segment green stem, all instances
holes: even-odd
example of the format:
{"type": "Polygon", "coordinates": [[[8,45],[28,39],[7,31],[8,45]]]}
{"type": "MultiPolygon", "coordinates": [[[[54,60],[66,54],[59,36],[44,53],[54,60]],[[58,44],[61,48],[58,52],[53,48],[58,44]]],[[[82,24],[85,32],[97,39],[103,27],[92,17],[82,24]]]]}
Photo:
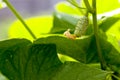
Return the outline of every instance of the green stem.
{"type": "Polygon", "coordinates": [[[3,0],[9,8],[14,14],[21,22],[30,34],[33,38],[34,39],[36,39],[36,37],[33,33],[25,22],[16,10],[8,0],[3,0]]]}
{"type": "Polygon", "coordinates": [[[94,11],[91,7],[88,1],[89,0],[84,0],[85,5],[87,8],[88,12],[93,13],[94,13],[94,11]]]}
{"type": "Polygon", "coordinates": [[[94,13],[92,13],[93,21],[94,33],[96,41],[96,43],[98,54],[101,64],[101,67],[104,71],[107,67],[107,66],[102,54],[102,53],[99,41],[98,31],[97,18],[96,5],[96,0],[92,0],[92,4],[94,11],[94,13]]]}
{"type": "Polygon", "coordinates": [[[117,76],[113,74],[112,75],[115,79],[120,80],[120,78],[117,76]]]}

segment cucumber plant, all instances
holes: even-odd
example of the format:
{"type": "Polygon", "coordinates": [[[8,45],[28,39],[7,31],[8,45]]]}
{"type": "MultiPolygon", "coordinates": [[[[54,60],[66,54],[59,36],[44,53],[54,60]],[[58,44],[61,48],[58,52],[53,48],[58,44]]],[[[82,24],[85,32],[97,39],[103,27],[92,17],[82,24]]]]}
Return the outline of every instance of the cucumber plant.
{"type": "MultiPolygon", "coordinates": [[[[61,3],[56,6],[56,12],[54,12],[53,17],[53,26],[50,31],[50,32],[46,34],[49,36],[39,38],[37,37],[15,9],[10,3],[8,0],[3,0],[3,1],[10,9],[20,21],[28,32],[29,32],[33,39],[32,41],[25,39],[16,38],[2,41],[0,41],[0,72],[10,80],[120,80],[120,48],[119,39],[120,41],[119,32],[120,34],[119,27],[120,20],[119,3],[120,5],[119,0],[110,1],[108,0],[100,1],[102,0],[80,0],[81,5],[77,0],[67,0],[68,3],[61,3]],[[72,57],[72,61],[67,59],[62,58],[66,56],[72,57]],[[119,10],[117,14],[112,12],[119,10]],[[109,6],[113,4],[115,5],[112,8],[109,6]],[[108,13],[103,13],[103,12],[107,12],[108,13]],[[109,4],[105,4],[108,3],[109,1],[109,4]],[[103,6],[104,8],[101,7],[103,6]],[[112,14],[110,15],[107,14],[112,14]],[[53,35],[50,34],[55,34],[53,35]],[[65,37],[67,36],[68,38],[65,37]]],[[[39,24],[41,23],[36,23],[37,24],[41,25],[39,24]]],[[[18,25],[15,27],[18,27],[19,23],[18,25]]]]}

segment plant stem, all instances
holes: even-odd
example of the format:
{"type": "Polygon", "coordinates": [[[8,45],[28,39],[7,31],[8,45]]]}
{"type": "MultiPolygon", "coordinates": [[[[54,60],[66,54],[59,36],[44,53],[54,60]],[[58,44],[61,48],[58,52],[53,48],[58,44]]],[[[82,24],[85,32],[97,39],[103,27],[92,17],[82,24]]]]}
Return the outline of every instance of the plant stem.
{"type": "Polygon", "coordinates": [[[96,5],[96,0],[92,0],[92,5],[94,12],[92,13],[93,21],[94,33],[96,41],[96,43],[98,54],[101,64],[101,67],[104,71],[107,67],[107,66],[102,54],[102,53],[99,41],[98,31],[97,18],[96,5]]]}
{"type": "Polygon", "coordinates": [[[12,5],[8,0],[3,0],[9,8],[13,13],[21,22],[30,34],[33,38],[34,39],[36,39],[36,37],[30,29],[23,19],[20,15],[12,5]]]}
{"type": "Polygon", "coordinates": [[[89,0],[84,0],[85,5],[87,8],[88,12],[93,13],[94,11],[91,7],[88,1],[89,0]]]}
{"type": "Polygon", "coordinates": [[[120,78],[117,76],[113,74],[112,75],[115,79],[120,80],[120,78]]]}

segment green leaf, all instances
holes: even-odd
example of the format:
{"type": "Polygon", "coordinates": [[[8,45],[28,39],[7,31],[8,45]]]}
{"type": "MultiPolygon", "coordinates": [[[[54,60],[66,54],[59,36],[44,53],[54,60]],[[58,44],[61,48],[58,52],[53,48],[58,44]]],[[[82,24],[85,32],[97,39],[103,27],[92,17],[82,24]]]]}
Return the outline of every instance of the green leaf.
{"type": "MultiPolygon", "coordinates": [[[[73,35],[76,26],[77,24],[77,23],[81,17],[82,16],[74,16],[62,13],[60,13],[56,12],[55,14],[54,12],[54,17],[53,26],[50,32],[50,33],[57,34],[62,34],[68,29],[70,29],[70,31],[73,35]]],[[[89,18],[89,24],[87,29],[85,33],[85,35],[91,35],[93,32],[91,21],[89,18]]]]}
{"type": "MultiPolygon", "coordinates": [[[[37,37],[37,38],[45,36],[46,35],[42,35],[45,34],[49,33],[49,32],[51,29],[53,25],[53,17],[49,15],[47,15],[45,16],[35,17],[29,18],[25,20],[27,24],[32,31],[37,37]]],[[[9,33],[9,38],[25,38],[30,40],[34,40],[33,39],[31,36],[21,23],[20,21],[17,21],[13,22],[14,23],[10,26],[9,33]]]]}
{"type": "MultiPolygon", "coordinates": [[[[109,12],[117,9],[120,8],[120,1],[118,0],[113,0],[115,1],[111,0],[97,0],[96,3],[97,7],[96,5],[97,9],[97,13],[100,14],[107,12],[109,12]]],[[[92,7],[92,0],[89,0],[89,1],[92,7]]],[[[83,4],[84,1],[82,0],[82,3],[84,7],[84,2],[83,4]]]]}
{"type": "Polygon", "coordinates": [[[81,13],[79,9],[70,4],[66,2],[61,2],[57,4],[56,4],[55,8],[57,12],[60,12],[72,15],[81,15],[81,13]]]}
{"type": "MultiPolygon", "coordinates": [[[[114,46],[113,45],[114,44],[109,43],[111,42],[107,40],[111,38],[106,36],[105,38],[106,33],[105,35],[104,33],[99,35],[100,39],[100,44],[102,52],[103,55],[107,62],[111,64],[116,64],[114,63],[119,64],[120,59],[115,59],[120,57],[120,54],[118,48],[118,44],[117,44],[117,48],[115,47],[113,47],[116,45],[116,42],[113,43],[115,43],[114,46]]],[[[95,40],[95,37],[93,37],[89,46],[89,47],[87,51],[87,61],[88,59],[87,63],[90,63],[93,62],[91,63],[95,62],[99,62],[99,60],[97,52],[97,48],[95,40]]]]}
{"type": "Polygon", "coordinates": [[[105,32],[107,32],[107,30],[108,30],[112,27],[114,27],[114,24],[118,22],[120,19],[120,14],[116,14],[118,15],[114,15],[110,17],[105,17],[99,21],[99,25],[100,29],[101,29],[105,32]]]}
{"type": "Polygon", "coordinates": [[[112,35],[107,35],[108,39],[106,40],[111,43],[114,48],[120,53],[120,45],[119,41],[116,36],[112,35]]]}
{"type": "Polygon", "coordinates": [[[26,44],[30,44],[31,42],[29,40],[23,39],[11,39],[13,40],[8,40],[0,41],[0,54],[10,47],[22,44],[22,43],[26,44]]]}
{"type": "Polygon", "coordinates": [[[120,23],[120,18],[115,24],[111,26],[112,27],[108,29],[110,30],[107,30],[106,34],[108,35],[112,35],[116,37],[117,40],[120,40],[120,35],[119,37],[120,33],[120,25],[119,27],[120,23]]]}
{"type": "Polygon", "coordinates": [[[34,43],[36,44],[40,43],[38,44],[46,44],[51,43],[56,44],[57,48],[57,52],[71,57],[77,60],[82,62],[86,62],[86,52],[88,48],[89,44],[91,40],[91,37],[81,38],[82,39],[71,40],[64,37],[56,36],[52,36],[45,38],[41,38],[35,41],[34,43]]]}
{"type": "Polygon", "coordinates": [[[68,28],[71,29],[72,33],[74,30],[76,25],[78,20],[79,20],[79,16],[77,19],[77,17],[66,14],[62,13],[56,13],[58,12],[54,13],[54,19],[53,24],[53,28],[52,28],[50,33],[60,33],[64,34],[62,33],[68,29],[68,28]]]}
{"type": "MultiPolygon", "coordinates": [[[[105,34],[101,34],[99,35],[100,39],[99,42],[100,40],[100,44],[102,52],[103,57],[105,60],[107,64],[111,69],[112,70],[119,73],[120,75],[120,69],[119,71],[120,66],[119,68],[120,64],[120,50],[119,52],[120,48],[117,43],[118,42],[113,41],[115,42],[111,44],[112,40],[115,40],[111,38],[109,34],[109,37],[106,36],[105,38],[105,34]],[[111,40],[108,40],[109,39],[111,40]],[[117,47],[114,47],[115,46],[117,47]]],[[[100,62],[99,59],[97,52],[97,47],[95,42],[95,38],[92,38],[90,45],[88,49],[87,55],[86,59],[87,57],[87,63],[96,63],[100,62]]]]}
{"type": "MultiPolygon", "coordinates": [[[[15,45],[11,46],[5,50],[0,53],[0,68],[1,72],[11,80],[48,80],[53,76],[54,76],[55,73],[57,68],[62,64],[59,60],[57,56],[56,50],[56,46],[53,44],[38,44],[32,45],[27,43],[29,42],[25,40],[25,41],[23,40],[20,44],[18,43],[15,45]]],[[[5,43],[9,43],[15,40],[8,40],[10,41],[5,41],[5,43]]],[[[0,46],[0,50],[2,50],[1,48],[0,46]]],[[[2,45],[5,46],[7,45],[2,45]]],[[[19,41],[21,41],[20,39],[19,41]]]]}
{"type": "Polygon", "coordinates": [[[65,80],[106,80],[107,75],[108,77],[109,72],[103,71],[99,69],[94,68],[86,66],[85,64],[72,62],[67,62],[61,66],[58,72],[58,74],[57,72],[55,78],[54,76],[52,80],[62,80],[60,79],[65,80]]]}
{"type": "MultiPolygon", "coordinates": [[[[102,39],[102,37],[100,41],[101,41],[100,45],[101,44],[103,55],[105,59],[107,64],[111,69],[112,70],[115,72],[119,73],[120,75],[120,69],[119,71],[120,67],[120,53],[118,49],[118,44],[115,44],[118,42],[114,42],[114,45],[110,43],[110,41],[105,40],[107,39],[102,39]],[[113,46],[117,45],[116,46],[116,47],[113,46]]],[[[110,39],[110,37],[107,38],[110,39]]],[[[120,48],[119,47],[119,49],[120,49],[120,48]]]]}
{"type": "Polygon", "coordinates": [[[22,39],[16,39],[16,44],[11,45],[6,47],[6,46],[6,43],[15,42],[15,40],[13,39],[9,40],[8,40],[0,42],[1,44],[2,42],[2,46],[5,46],[5,47],[0,47],[0,51],[3,48],[5,48],[4,51],[1,51],[0,53],[0,68],[1,72],[11,80],[62,80],[83,80],[105,80],[107,76],[108,75],[112,73],[104,71],[103,71],[99,69],[96,69],[86,66],[86,64],[79,63],[73,62],[67,62],[63,64],[62,64],[58,58],[56,50],[56,46],[53,44],[41,44],[37,43],[31,44],[28,40],[22,39]],[[88,74],[91,73],[93,74],[88,74]],[[94,70],[94,74],[93,72],[94,70]]]}
{"type": "Polygon", "coordinates": [[[21,78],[24,74],[22,74],[23,68],[22,64],[23,66],[25,62],[24,60],[26,59],[26,54],[25,54],[27,50],[26,47],[27,46],[30,44],[31,44],[31,42],[27,40],[23,39],[14,39],[10,40],[2,41],[0,43],[0,71],[6,76],[10,79],[12,80],[16,79],[14,80],[20,80],[21,78]],[[19,71],[20,70],[22,71],[19,71]]]}
{"type": "Polygon", "coordinates": [[[26,65],[28,66],[26,66],[25,75],[25,80],[48,80],[55,75],[57,68],[60,68],[58,67],[62,64],[59,60],[56,52],[56,46],[53,44],[37,44],[33,45],[29,50],[30,55],[29,53],[29,59],[27,60],[29,60],[26,65]]]}
{"type": "Polygon", "coordinates": [[[111,0],[103,0],[105,1],[101,0],[97,0],[97,13],[102,13],[114,10],[120,7],[120,3],[119,0],[113,0],[115,1],[111,0]],[[108,3],[109,3],[109,4],[108,5],[108,3]],[[112,7],[111,8],[111,6],[112,6],[112,7]]]}
{"type": "Polygon", "coordinates": [[[120,55],[119,51],[117,51],[113,45],[109,42],[106,40],[101,38],[101,42],[100,42],[103,54],[108,64],[117,64],[118,65],[119,64],[120,66],[120,58],[119,60],[120,55]]]}

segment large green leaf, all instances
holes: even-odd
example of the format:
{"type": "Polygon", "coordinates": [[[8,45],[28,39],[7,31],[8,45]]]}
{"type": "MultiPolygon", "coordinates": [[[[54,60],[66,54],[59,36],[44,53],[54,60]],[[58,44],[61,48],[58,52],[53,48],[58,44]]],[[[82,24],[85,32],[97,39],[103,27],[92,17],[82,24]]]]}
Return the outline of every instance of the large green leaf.
{"type": "MultiPolygon", "coordinates": [[[[54,75],[51,74],[55,74],[55,71],[57,67],[62,64],[59,60],[56,53],[56,48],[54,44],[41,44],[31,45],[26,43],[29,43],[24,41],[18,40],[22,42],[20,44],[18,43],[15,45],[11,46],[2,52],[0,56],[0,68],[1,72],[11,80],[47,80],[54,75]]],[[[9,43],[13,41],[14,40],[9,40],[11,41],[6,41],[7,43],[10,42],[9,43]]],[[[3,46],[5,46],[4,44],[3,46]]]]}
{"type": "Polygon", "coordinates": [[[107,30],[108,30],[112,27],[117,28],[113,25],[116,23],[120,20],[120,14],[116,14],[118,15],[114,15],[109,17],[105,17],[99,21],[99,25],[100,29],[101,29],[105,32],[107,32],[107,30]]]}
{"type": "Polygon", "coordinates": [[[106,80],[107,75],[108,77],[108,72],[104,71],[100,71],[102,70],[96,68],[94,69],[91,67],[86,66],[85,64],[72,62],[67,62],[61,66],[58,72],[58,74],[57,72],[55,78],[54,76],[52,80],[62,80],[60,79],[65,80],[106,80]]]}
{"type": "Polygon", "coordinates": [[[25,71],[25,80],[48,80],[55,75],[57,68],[59,68],[61,64],[62,64],[58,58],[56,51],[56,46],[53,44],[35,44],[37,45],[32,45],[32,46],[29,50],[29,57],[28,61],[29,60],[26,65],[27,65],[25,71]]]}
{"type": "Polygon", "coordinates": [[[115,41],[115,38],[114,39],[112,39],[112,36],[109,35],[108,40],[106,39],[101,38],[101,42],[100,43],[102,48],[102,52],[105,59],[105,60],[107,64],[111,68],[111,70],[113,70],[114,72],[117,72],[120,75],[120,70],[119,69],[120,69],[120,47],[118,46],[118,44],[116,44],[117,42],[115,41]],[[115,42],[114,43],[111,43],[112,42],[112,40],[114,40],[115,42]],[[112,40],[111,39],[112,39],[112,40]]]}
{"type": "MultiPolygon", "coordinates": [[[[79,80],[77,79],[84,80],[106,80],[107,75],[111,73],[109,72],[103,71],[99,69],[95,69],[87,66],[85,64],[73,62],[69,62],[62,64],[58,58],[56,50],[56,46],[53,44],[40,44],[38,43],[32,44],[28,42],[30,41],[18,39],[17,38],[18,42],[16,42],[16,45],[12,45],[8,47],[4,47],[4,51],[1,51],[0,56],[0,68],[1,72],[11,80],[62,80],[79,80]],[[93,74],[88,74],[91,73],[93,74]],[[94,70],[94,74],[93,72],[94,70]]],[[[9,42],[15,41],[14,38],[13,40],[9,40],[0,42],[5,44],[1,46],[6,46],[6,43],[11,43],[9,42]]],[[[2,50],[3,47],[1,47],[0,46],[0,50],[2,50]]]]}
{"type": "MultiPolygon", "coordinates": [[[[97,1],[97,13],[100,14],[107,12],[113,11],[114,10],[120,8],[120,1],[118,0],[113,0],[115,1],[111,0],[103,0],[105,1],[101,0],[97,0],[96,3],[97,1]],[[109,4],[108,5],[108,3],[109,3],[109,4]],[[112,7],[111,8],[111,6],[112,6],[112,7]]],[[[70,4],[65,2],[60,2],[62,3],[58,3],[55,8],[56,8],[56,11],[65,13],[73,15],[81,15],[81,14],[80,10],[70,4]]],[[[89,0],[89,1],[92,7],[92,0],[89,0]]],[[[83,0],[81,0],[81,5],[82,3],[84,7],[84,5],[83,0]]],[[[79,3],[78,2],[78,4],[79,4],[79,3]]]]}
{"type": "MultiPolygon", "coordinates": [[[[50,32],[51,33],[56,34],[60,33],[58,34],[62,34],[68,29],[70,29],[72,34],[73,33],[74,33],[75,28],[78,21],[81,17],[82,16],[74,16],[63,13],[55,12],[57,13],[54,13],[53,27],[52,28],[50,32]]],[[[85,35],[91,35],[93,31],[92,28],[91,20],[89,18],[90,22],[89,20],[89,26],[87,30],[86,31],[85,35]]]]}
{"type": "Polygon", "coordinates": [[[55,8],[57,12],[60,12],[72,15],[81,15],[81,13],[79,9],[70,4],[66,2],[61,2],[57,4],[56,4],[55,8]]]}
{"type": "Polygon", "coordinates": [[[22,73],[23,69],[23,66],[26,61],[23,60],[26,60],[26,56],[27,57],[25,53],[27,52],[27,48],[26,47],[30,44],[31,44],[28,40],[22,39],[13,39],[11,40],[1,41],[0,44],[0,71],[4,74],[10,79],[13,80],[13,79],[20,80],[21,78],[21,76],[22,78],[24,74],[22,73]]]}
{"type": "Polygon", "coordinates": [[[105,33],[109,36],[110,35],[116,37],[116,39],[120,40],[120,35],[119,37],[120,31],[120,25],[119,27],[120,23],[120,14],[118,14],[108,17],[104,17],[104,18],[99,20],[99,28],[103,30],[101,31],[107,32],[105,33]]]}
{"type": "Polygon", "coordinates": [[[10,47],[22,44],[23,42],[25,45],[28,44],[32,43],[28,40],[24,39],[14,39],[10,40],[0,41],[0,54],[5,50],[9,48],[10,47]]]}
{"type": "Polygon", "coordinates": [[[120,18],[119,21],[118,21],[112,26],[110,26],[112,27],[108,29],[106,33],[108,35],[112,35],[116,37],[118,41],[119,39],[120,41],[120,35],[119,37],[120,33],[120,25],[119,27],[120,23],[120,18]]]}
{"type": "MultiPolygon", "coordinates": [[[[100,34],[100,41],[99,39],[100,43],[100,46],[102,51],[102,55],[104,59],[107,64],[111,69],[112,70],[119,73],[120,75],[120,69],[119,71],[120,65],[120,50],[119,52],[120,48],[118,44],[117,43],[117,42],[112,43],[112,39],[113,40],[111,36],[110,35],[105,37],[105,34],[100,34]]],[[[87,56],[86,55],[87,61],[85,62],[90,63],[96,63],[100,62],[97,52],[97,48],[95,38],[93,38],[90,45],[88,49],[87,56]]]]}
{"type": "Polygon", "coordinates": [[[44,44],[52,43],[56,44],[57,48],[57,52],[62,54],[67,55],[77,60],[82,62],[86,62],[86,52],[88,48],[89,44],[91,41],[91,37],[81,38],[82,39],[71,40],[64,37],[56,36],[52,36],[45,38],[41,38],[34,42],[36,44],[41,43],[39,44],[43,43],[41,44],[45,43],[44,44]]]}
{"type": "MultiPolygon", "coordinates": [[[[71,40],[64,37],[56,36],[50,36],[52,37],[42,38],[41,38],[34,42],[35,44],[42,43],[53,43],[57,45],[57,52],[63,54],[67,55],[74,58],[75,59],[82,62],[87,63],[94,63],[99,62],[98,54],[97,53],[97,49],[96,42],[94,37],[90,37],[81,39],[71,40]]],[[[101,36],[102,36],[100,40],[101,47],[103,55],[108,64],[112,64],[117,65],[115,64],[119,65],[120,60],[119,59],[120,55],[118,50],[115,48],[114,47],[111,43],[107,41],[107,38],[104,38],[102,34],[101,36]]]]}
{"type": "Polygon", "coordinates": [[[113,0],[115,1],[111,0],[103,0],[105,1],[101,0],[97,0],[97,13],[102,13],[114,10],[118,8],[120,8],[120,4],[119,0],[113,0]],[[109,3],[109,4],[108,5],[108,3],[109,3]],[[111,8],[111,6],[112,6],[112,7],[111,8]]]}
{"type": "MultiPolygon", "coordinates": [[[[118,64],[116,65],[120,64],[120,58],[119,60],[120,54],[120,53],[116,47],[115,47],[107,40],[107,36],[106,38],[104,37],[103,36],[103,35],[99,35],[101,36],[100,39],[100,45],[102,52],[102,54],[104,58],[108,64],[118,64]]],[[[97,48],[95,39],[94,37],[91,41],[91,43],[88,49],[87,56],[88,63],[94,62],[98,62],[99,60],[97,52],[97,48]]],[[[114,46],[116,44],[115,42],[114,46]]],[[[104,35],[105,37],[105,33],[104,35]]]]}
{"type": "MultiPolygon", "coordinates": [[[[38,39],[38,37],[43,37],[44,35],[42,34],[45,34],[49,32],[53,25],[53,17],[49,15],[47,15],[45,16],[33,17],[26,19],[25,20],[27,24],[32,31],[38,39]]],[[[13,22],[13,23],[10,27],[9,32],[8,36],[9,34],[9,38],[25,38],[30,40],[34,40],[33,39],[29,33],[25,28],[23,24],[22,26],[22,23],[20,21],[17,21],[13,22]]]]}
{"type": "MultiPolygon", "coordinates": [[[[100,14],[107,12],[113,11],[114,10],[120,8],[120,1],[118,0],[113,0],[115,1],[111,0],[97,0],[96,2],[97,8],[96,6],[97,10],[97,13],[100,14]]],[[[89,0],[91,7],[92,5],[92,0],[89,0]]],[[[82,4],[84,4],[83,1],[84,0],[82,0],[82,4]]]]}
{"type": "Polygon", "coordinates": [[[72,16],[67,14],[61,13],[56,12],[55,14],[54,12],[54,17],[53,26],[50,33],[62,33],[68,29],[68,28],[72,30],[70,31],[74,31],[75,28],[75,24],[76,26],[78,19],[79,21],[79,17],[72,16]]]}
{"type": "Polygon", "coordinates": [[[108,35],[108,37],[107,41],[111,43],[117,51],[119,51],[120,54],[120,45],[119,41],[116,36],[112,35],[108,35]]]}

